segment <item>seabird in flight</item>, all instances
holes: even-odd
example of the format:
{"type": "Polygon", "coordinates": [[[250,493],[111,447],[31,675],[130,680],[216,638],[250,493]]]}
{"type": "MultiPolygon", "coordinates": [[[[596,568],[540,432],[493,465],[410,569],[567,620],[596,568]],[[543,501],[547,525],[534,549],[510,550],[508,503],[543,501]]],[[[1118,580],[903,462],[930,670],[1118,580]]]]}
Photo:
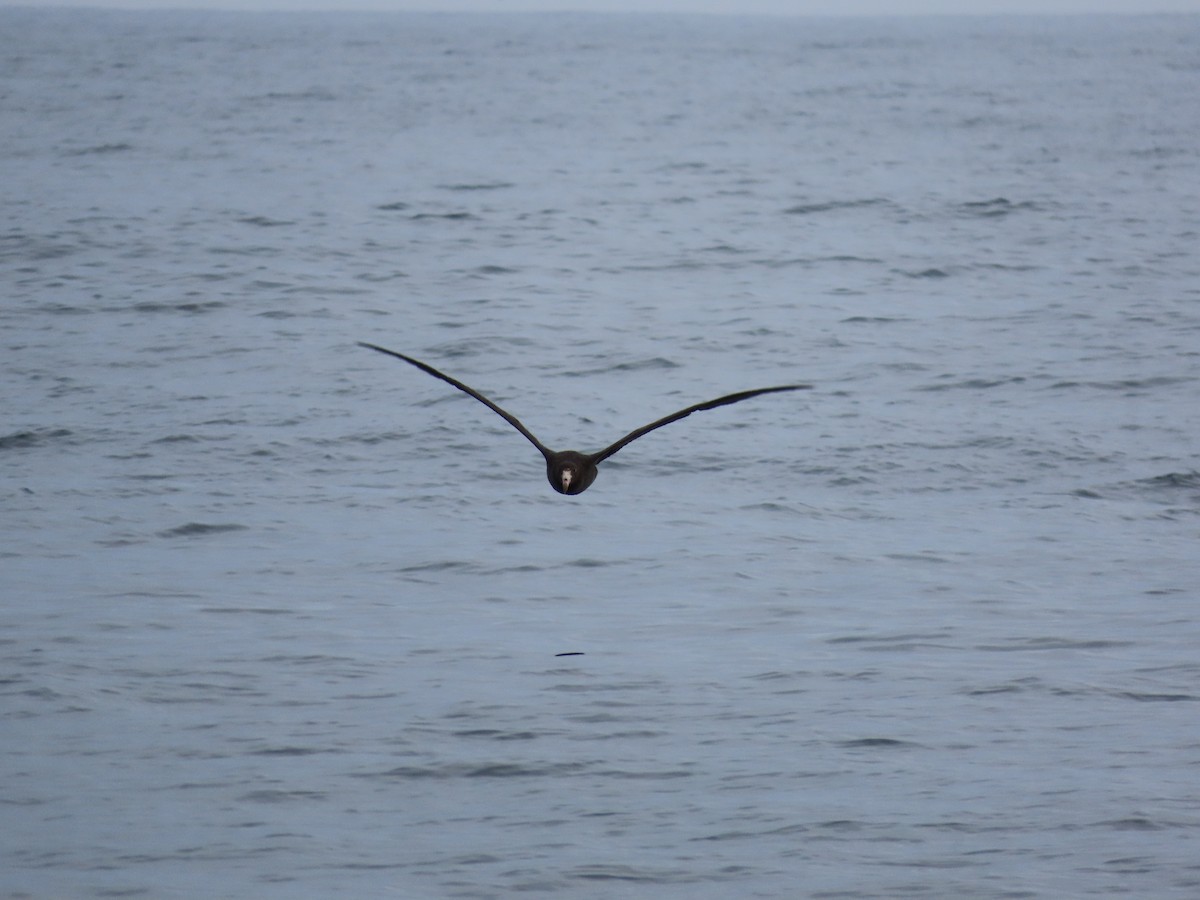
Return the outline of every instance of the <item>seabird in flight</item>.
{"type": "Polygon", "coordinates": [[[692,413],[742,401],[761,394],[806,389],[812,386],[807,384],[787,385],[742,391],[690,406],[636,429],[597,453],[587,454],[572,450],[552,451],[540,442],[517,418],[477,391],[427,364],[403,354],[367,342],[359,342],[359,345],[402,360],[451,385],[487,406],[507,421],[533,444],[546,460],[548,480],[553,488],[561,494],[575,495],[584,492],[596,478],[598,464],[614,454],[631,442],[656,429],[684,418],[692,413]]]}

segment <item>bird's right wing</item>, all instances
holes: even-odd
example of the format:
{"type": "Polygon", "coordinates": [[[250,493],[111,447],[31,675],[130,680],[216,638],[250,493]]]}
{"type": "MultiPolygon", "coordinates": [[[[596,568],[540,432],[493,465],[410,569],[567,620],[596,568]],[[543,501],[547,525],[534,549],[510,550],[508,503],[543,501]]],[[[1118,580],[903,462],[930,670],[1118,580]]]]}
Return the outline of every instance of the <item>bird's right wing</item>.
{"type": "Polygon", "coordinates": [[[518,419],[482,394],[463,383],[423,362],[394,351],[369,343],[359,341],[359,345],[402,360],[453,386],[487,406],[507,421],[531,442],[545,457],[549,458],[550,452],[518,419]]]}

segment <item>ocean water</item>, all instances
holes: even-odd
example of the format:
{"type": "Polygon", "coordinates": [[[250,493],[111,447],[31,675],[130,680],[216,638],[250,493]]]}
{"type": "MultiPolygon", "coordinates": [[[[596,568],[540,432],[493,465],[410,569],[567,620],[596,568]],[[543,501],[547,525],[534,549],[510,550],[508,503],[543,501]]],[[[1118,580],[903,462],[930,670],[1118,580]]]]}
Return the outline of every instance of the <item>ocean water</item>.
{"type": "Polygon", "coordinates": [[[40,12],[0,9],[0,392],[0,895],[11,898],[122,897],[1195,897],[1200,888],[1200,17],[863,19],[40,12]],[[815,387],[698,414],[629,444],[577,498],[552,492],[537,452],[497,415],[416,369],[355,346],[368,340],[426,360],[504,403],[551,447],[595,450],[668,411],[739,389],[802,381],[815,387]]]}

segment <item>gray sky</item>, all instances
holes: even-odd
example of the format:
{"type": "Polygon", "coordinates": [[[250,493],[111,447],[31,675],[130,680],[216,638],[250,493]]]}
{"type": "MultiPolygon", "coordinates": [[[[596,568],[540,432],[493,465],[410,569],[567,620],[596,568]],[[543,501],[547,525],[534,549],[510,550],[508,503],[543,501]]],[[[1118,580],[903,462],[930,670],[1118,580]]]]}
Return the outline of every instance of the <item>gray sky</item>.
{"type": "Polygon", "coordinates": [[[372,9],[376,10],[509,11],[560,10],[689,12],[712,13],[728,12],[803,15],[1018,13],[1079,13],[1200,12],[1200,0],[340,0],[169,0],[0,0],[0,6],[85,6],[136,9],[183,7],[206,9],[372,9]]]}

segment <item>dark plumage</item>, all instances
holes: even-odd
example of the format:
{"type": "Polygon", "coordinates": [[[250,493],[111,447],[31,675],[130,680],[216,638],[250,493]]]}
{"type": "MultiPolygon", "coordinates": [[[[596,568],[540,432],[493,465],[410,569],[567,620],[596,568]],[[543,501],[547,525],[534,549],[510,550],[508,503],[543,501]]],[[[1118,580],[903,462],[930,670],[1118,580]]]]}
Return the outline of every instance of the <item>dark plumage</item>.
{"type": "Polygon", "coordinates": [[[402,360],[453,386],[487,406],[507,421],[523,435],[542,453],[547,465],[547,477],[552,487],[560,493],[573,495],[582,493],[595,481],[598,464],[631,442],[656,429],[686,417],[692,413],[742,401],[761,394],[806,389],[812,386],[803,384],[779,386],[743,391],[690,406],[634,430],[606,448],[594,454],[585,454],[573,450],[553,451],[545,446],[514,416],[474,389],[420,361],[400,353],[367,342],[359,342],[359,345],[402,360]]]}

